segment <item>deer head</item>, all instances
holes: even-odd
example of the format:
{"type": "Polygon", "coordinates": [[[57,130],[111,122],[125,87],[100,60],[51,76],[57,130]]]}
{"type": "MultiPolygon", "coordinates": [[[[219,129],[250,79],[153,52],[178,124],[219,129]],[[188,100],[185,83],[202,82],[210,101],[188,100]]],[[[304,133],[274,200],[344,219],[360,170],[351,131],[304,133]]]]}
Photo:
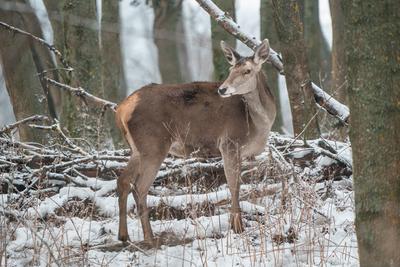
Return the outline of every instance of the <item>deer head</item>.
{"type": "Polygon", "coordinates": [[[221,85],[218,90],[219,95],[222,97],[229,97],[233,95],[241,95],[249,93],[256,89],[256,76],[261,70],[262,64],[267,60],[269,56],[270,50],[268,39],[265,39],[256,49],[254,55],[250,57],[243,57],[232,48],[226,45],[224,41],[221,41],[221,47],[228,62],[231,66],[230,68],[230,72],[227,78],[221,85]]]}

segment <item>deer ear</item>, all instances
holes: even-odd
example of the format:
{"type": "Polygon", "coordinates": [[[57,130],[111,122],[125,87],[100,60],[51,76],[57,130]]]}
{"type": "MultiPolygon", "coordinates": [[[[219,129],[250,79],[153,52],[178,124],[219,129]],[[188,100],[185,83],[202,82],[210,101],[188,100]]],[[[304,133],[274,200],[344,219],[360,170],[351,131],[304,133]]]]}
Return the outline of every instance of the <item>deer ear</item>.
{"type": "Polygon", "coordinates": [[[263,63],[268,59],[270,52],[270,47],[268,39],[264,39],[260,45],[256,48],[255,53],[253,59],[254,59],[254,63],[258,64],[262,64],[263,63]]]}
{"type": "Polygon", "coordinates": [[[223,41],[221,41],[220,46],[221,44],[221,48],[225,56],[225,57],[230,65],[235,65],[237,61],[239,61],[241,57],[234,49],[229,46],[223,41]]]}

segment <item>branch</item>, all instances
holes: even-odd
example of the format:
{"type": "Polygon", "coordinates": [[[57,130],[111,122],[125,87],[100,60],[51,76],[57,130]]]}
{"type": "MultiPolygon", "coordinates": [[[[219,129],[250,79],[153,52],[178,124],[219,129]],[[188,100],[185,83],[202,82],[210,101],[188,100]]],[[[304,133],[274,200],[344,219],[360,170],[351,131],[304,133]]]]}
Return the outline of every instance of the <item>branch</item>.
{"type": "Polygon", "coordinates": [[[43,39],[36,36],[30,33],[20,29],[12,26],[4,22],[0,21],[0,26],[13,32],[21,34],[29,37],[36,41],[45,46],[57,56],[62,64],[68,71],[72,71],[74,69],[73,68],[69,66],[67,62],[59,50],[56,49],[55,46],[50,44],[43,39]]]}
{"type": "Polygon", "coordinates": [[[82,148],[73,143],[65,134],[62,130],[59,121],[55,120],[55,124],[49,126],[45,125],[29,125],[30,127],[38,129],[49,130],[57,132],[64,140],[70,148],[74,151],[87,156],[90,154],[87,152],[82,148]]]}
{"type": "Polygon", "coordinates": [[[47,77],[43,77],[43,79],[51,85],[69,92],[77,96],[81,97],[94,103],[101,106],[106,109],[109,109],[115,112],[117,105],[116,103],[100,98],[89,93],[87,91],[80,87],[76,88],[77,87],[72,87],[68,85],[58,82],[52,79],[47,77]]]}
{"type": "Polygon", "coordinates": [[[29,122],[48,121],[49,121],[49,118],[47,116],[41,115],[35,115],[28,117],[14,123],[5,126],[0,129],[0,134],[9,132],[20,125],[29,122]]]}
{"type": "MultiPolygon", "coordinates": [[[[262,42],[242,31],[241,32],[240,26],[235,23],[231,17],[230,17],[216,5],[210,0],[196,0],[203,9],[223,28],[229,33],[253,50],[262,42]]],[[[319,106],[323,107],[327,112],[336,117],[342,122],[347,123],[350,115],[348,107],[342,104],[336,100],[331,96],[325,92],[319,87],[316,84],[312,83],[312,87],[314,95],[315,100],[319,106]]],[[[284,68],[283,63],[278,53],[271,48],[269,57],[268,62],[271,63],[280,74],[284,75],[284,68]]]]}

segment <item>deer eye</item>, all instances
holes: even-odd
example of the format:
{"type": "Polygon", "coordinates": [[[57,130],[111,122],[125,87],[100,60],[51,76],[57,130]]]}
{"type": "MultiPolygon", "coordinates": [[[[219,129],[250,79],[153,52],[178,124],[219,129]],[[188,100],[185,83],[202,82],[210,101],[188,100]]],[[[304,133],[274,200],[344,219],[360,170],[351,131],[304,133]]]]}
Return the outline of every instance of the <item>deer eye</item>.
{"type": "Polygon", "coordinates": [[[249,69],[246,70],[242,73],[245,75],[250,74],[251,70],[249,69]]]}

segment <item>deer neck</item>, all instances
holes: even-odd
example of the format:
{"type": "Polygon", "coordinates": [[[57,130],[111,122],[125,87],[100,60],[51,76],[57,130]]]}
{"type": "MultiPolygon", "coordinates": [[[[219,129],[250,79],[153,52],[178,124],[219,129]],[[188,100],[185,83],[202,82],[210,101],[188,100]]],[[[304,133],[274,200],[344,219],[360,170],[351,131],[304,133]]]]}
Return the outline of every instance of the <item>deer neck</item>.
{"type": "Polygon", "coordinates": [[[265,131],[263,129],[269,128],[274,119],[275,115],[275,105],[273,96],[269,90],[267,86],[264,74],[260,71],[252,80],[249,86],[253,86],[253,90],[249,93],[243,95],[243,99],[246,104],[246,108],[248,113],[249,119],[257,130],[265,131]]]}

